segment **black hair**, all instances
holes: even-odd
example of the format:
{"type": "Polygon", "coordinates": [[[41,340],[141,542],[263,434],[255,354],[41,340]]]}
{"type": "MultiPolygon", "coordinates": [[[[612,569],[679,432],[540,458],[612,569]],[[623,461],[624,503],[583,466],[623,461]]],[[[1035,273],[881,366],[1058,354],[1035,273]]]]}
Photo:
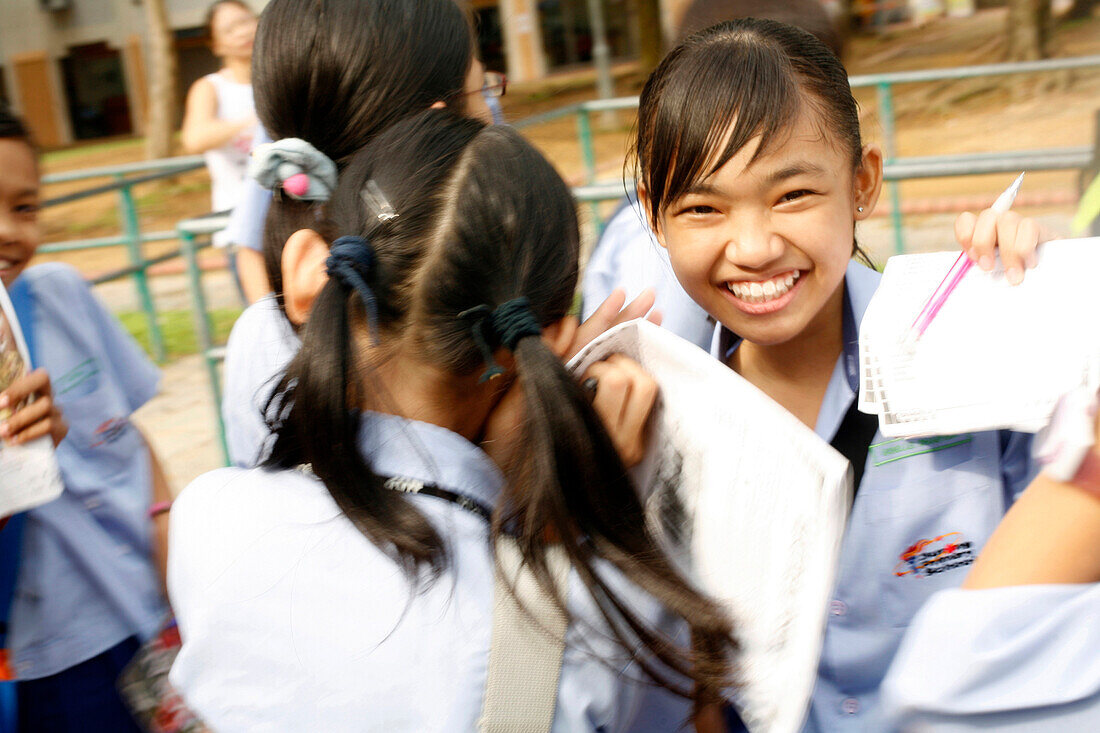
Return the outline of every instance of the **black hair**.
{"type": "MultiPolygon", "coordinates": [[[[367,239],[374,263],[358,272],[374,293],[378,345],[367,354],[357,346],[371,335],[357,290],[332,277],[315,300],[301,348],[278,387],[266,414],[281,416],[272,426],[276,437],[267,465],[282,468],[309,464],[349,519],[416,582],[424,568],[438,573],[449,561],[441,536],[405,495],[389,490],[356,447],[363,407],[385,410],[386,397],[372,366],[390,349],[402,348],[457,379],[455,390],[469,389],[487,361],[465,312],[483,305],[491,309],[526,297],[532,317],[544,328],[569,313],[578,276],[579,237],[573,196],[550,164],[512,128],[488,126],[444,110],[429,110],[386,131],[347,164],[329,208],[334,231],[367,239]],[[384,223],[363,201],[363,191],[380,190],[399,216],[384,223]]],[[[543,586],[551,590],[545,557],[549,545],[559,543],[617,639],[655,681],[699,700],[715,700],[728,686],[727,656],[734,644],[726,615],[679,574],[648,528],[643,507],[611,440],[580,386],[540,336],[529,333],[513,345],[515,378],[523,394],[525,416],[513,458],[502,467],[507,482],[491,526],[496,539],[506,527],[543,586]],[[693,633],[694,655],[682,650],[638,617],[595,565],[602,558],[688,623],[693,633]]]]}
{"type": "Polygon", "coordinates": [[[691,35],[724,21],[745,17],[764,18],[786,23],[806,30],[823,42],[839,58],[843,57],[844,37],[819,0],[695,0],[688,7],[681,19],[677,34],[677,41],[681,42],[691,35]]]}
{"type": "Polygon", "coordinates": [[[27,143],[33,150],[37,149],[29,129],[26,125],[22,118],[15,114],[5,102],[0,101],[0,139],[15,139],[27,143]]]}
{"type": "MultiPolygon", "coordinates": [[[[454,0],[272,0],[260,17],[253,55],[253,83],[258,117],[273,139],[296,137],[308,141],[342,168],[353,154],[392,123],[426,109],[436,102],[459,103],[474,53],[474,35],[469,17],[454,0]]],[[[269,281],[278,296],[282,293],[281,253],[287,237],[300,227],[318,228],[319,207],[277,196],[269,211],[264,234],[264,258],[269,281]]]]}
{"type": "MultiPolygon", "coordinates": [[[[761,136],[753,161],[789,133],[789,129],[803,109],[811,109],[827,134],[846,154],[854,172],[863,161],[858,106],[852,94],[846,70],[833,52],[811,33],[791,25],[768,19],[743,18],[724,22],[690,36],[666,56],[647,80],[640,97],[634,157],[648,200],[647,215],[655,228],[664,209],[703,179],[717,171],[756,136],[761,136]]],[[[853,240],[853,252],[870,265],[867,255],[853,240]]]]}
{"type": "Polygon", "coordinates": [[[253,14],[252,8],[243,0],[214,0],[208,7],[204,16],[203,27],[206,39],[208,43],[213,43],[213,25],[217,10],[224,5],[235,5],[253,14]]]}

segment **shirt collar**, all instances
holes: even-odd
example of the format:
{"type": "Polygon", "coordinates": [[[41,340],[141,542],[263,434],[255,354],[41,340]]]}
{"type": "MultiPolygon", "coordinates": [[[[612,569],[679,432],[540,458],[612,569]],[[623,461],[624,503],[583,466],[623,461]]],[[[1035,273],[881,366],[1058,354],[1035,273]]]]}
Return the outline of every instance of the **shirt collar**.
{"type": "Polygon", "coordinates": [[[489,507],[496,506],[505,481],[498,467],[483,450],[460,435],[440,426],[381,413],[364,413],[359,436],[360,449],[376,474],[386,476],[397,476],[437,485],[476,500],[489,507]]]}
{"type": "MultiPolygon", "coordinates": [[[[843,358],[848,385],[853,393],[858,393],[858,344],[859,326],[881,277],[880,273],[851,260],[847,266],[844,283],[845,291],[843,319],[843,331],[844,347],[843,358]]],[[[725,363],[744,340],[720,323],[716,325],[711,347],[711,354],[725,363]]]]}

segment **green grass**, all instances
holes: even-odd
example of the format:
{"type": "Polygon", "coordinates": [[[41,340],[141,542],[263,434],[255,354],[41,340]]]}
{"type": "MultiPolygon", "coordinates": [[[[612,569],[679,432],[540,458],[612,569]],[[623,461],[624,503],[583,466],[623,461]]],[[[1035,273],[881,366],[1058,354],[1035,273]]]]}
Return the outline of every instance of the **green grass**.
{"type": "Polygon", "coordinates": [[[113,140],[101,143],[79,143],[71,147],[47,152],[41,157],[45,163],[59,163],[93,153],[139,147],[144,145],[144,138],[128,138],[113,140]]]}
{"type": "MultiPolygon", "coordinates": [[[[193,326],[193,314],[188,310],[158,311],[158,320],[164,338],[168,361],[182,356],[198,353],[199,349],[198,342],[193,326]]],[[[151,357],[152,351],[148,325],[144,312],[140,311],[131,311],[117,314],[121,323],[151,357]]],[[[220,344],[225,342],[233,324],[242,311],[238,308],[224,308],[211,311],[210,316],[214,331],[213,336],[215,343],[220,344]]]]}

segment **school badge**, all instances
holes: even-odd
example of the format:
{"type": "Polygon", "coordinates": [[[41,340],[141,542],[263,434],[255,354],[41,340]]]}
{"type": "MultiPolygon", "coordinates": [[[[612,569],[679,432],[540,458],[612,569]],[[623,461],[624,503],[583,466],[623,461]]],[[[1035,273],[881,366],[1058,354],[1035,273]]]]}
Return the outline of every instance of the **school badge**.
{"type": "Polygon", "coordinates": [[[929,539],[921,539],[909,546],[899,557],[899,561],[894,570],[895,576],[900,577],[910,575],[920,577],[927,577],[972,564],[975,558],[971,542],[965,540],[961,532],[952,532],[929,539]]]}

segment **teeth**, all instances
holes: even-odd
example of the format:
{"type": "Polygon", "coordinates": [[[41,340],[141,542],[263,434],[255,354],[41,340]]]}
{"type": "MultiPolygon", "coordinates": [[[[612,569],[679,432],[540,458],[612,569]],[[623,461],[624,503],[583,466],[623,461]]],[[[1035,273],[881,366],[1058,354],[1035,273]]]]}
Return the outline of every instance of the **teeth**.
{"type": "Polygon", "coordinates": [[[787,293],[799,277],[800,272],[796,270],[764,282],[728,282],[727,287],[736,297],[750,303],[758,303],[773,300],[787,293]]]}
{"type": "Polygon", "coordinates": [[[0,269],[7,269],[11,267],[14,263],[9,260],[0,259],[0,269]]]}

